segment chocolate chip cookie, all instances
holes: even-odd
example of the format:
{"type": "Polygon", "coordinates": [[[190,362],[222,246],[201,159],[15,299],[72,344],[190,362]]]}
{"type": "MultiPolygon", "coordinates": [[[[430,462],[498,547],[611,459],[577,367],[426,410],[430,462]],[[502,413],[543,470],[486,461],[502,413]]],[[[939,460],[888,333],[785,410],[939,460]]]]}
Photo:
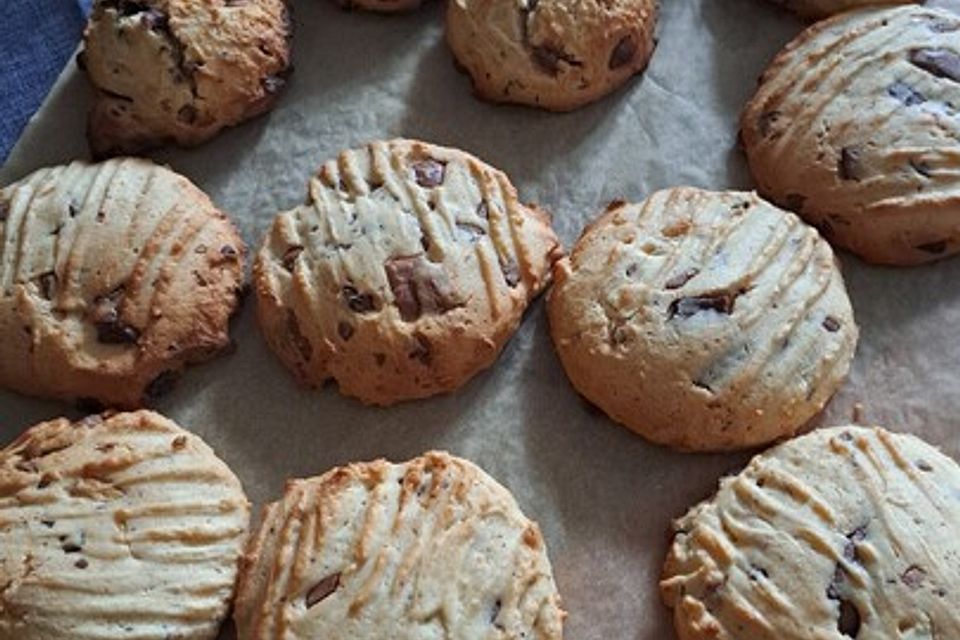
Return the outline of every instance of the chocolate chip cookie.
{"type": "Polygon", "coordinates": [[[143,412],[95,415],[75,423],[62,419],[35,425],[0,453],[0,639],[19,640],[134,638],[145,640],[214,640],[229,608],[251,510],[238,479],[204,442],[156,413],[143,412]]]}
{"type": "Polygon", "coordinates": [[[945,10],[911,5],[893,8],[876,8],[843,14],[817,24],[802,33],[779,54],[761,78],[759,89],[742,114],[742,137],[750,167],[762,195],[799,214],[820,229],[827,239],[873,263],[908,265],[933,261],[960,252],[960,64],[960,15],[945,10]]]}
{"type": "Polygon", "coordinates": [[[516,191],[504,174],[460,151],[408,140],[391,140],[348,151],[324,165],[310,183],[307,204],[277,215],[258,255],[253,271],[260,323],[268,343],[301,382],[314,387],[334,379],[344,394],[380,405],[452,391],[494,361],[518,325],[528,304],[548,282],[551,267],[562,251],[546,214],[535,206],[520,204],[516,191]]]}
{"type": "Polygon", "coordinates": [[[665,603],[672,608],[678,636],[685,640],[760,640],[960,638],[960,614],[956,605],[960,594],[960,466],[935,448],[911,435],[858,427],[837,427],[815,431],[756,456],[739,475],[722,480],[716,496],[694,508],[674,524],[675,537],[662,574],[661,591],[665,603]]]}
{"type": "Polygon", "coordinates": [[[320,477],[289,481],[282,499],[265,507],[262,524],[246,545],[235,611],[239,640],[334,640],[388,638],[501,638],[537,640],[560,640],[564,615],[539,527],[524,516],[508,491],[472,463],[440,452],[432,452],[398,465],[383,460],[335,468],[320,477]]]}
{"type": "Polygon", "coordinates": [[[203,142],[223,129],[270,110],[284,84],[289,66],[289,40],[291,28],[285,0],[96,0],[85,32],[84,49],[78,58],[97,92],[88,123],[88,138],[95,156],[140,152],[167,143],[190,146],[203,142]]]}
{"type": "Polygon", "coordinates": [[[865,7],[886,4],[904,4],[912,0],[771,0],[777,4],[783,6],[803,17],[814,20],[821,19],[834,14],[865,7]]]}
{"type": "Polygon", "coordinates": [[[655,47],[654,31],[658,10],[657,0],[611,0],[603,2],[588,0],[451,0],[446,15],[447,41],[459,66],[471,76],[475,93],[486,100],[530,105],[556,111],[572,110],[606,95],[646,68],[655,47]]]}
{"type": "Polygon", "coordinates": [[[39,170],[0,191],[0,386],[23,393],[120,408],[136,408],[169,388],[186,364],[206,359],[229,345],[228,321],[238,305],[243,276],[244,246],[232,224],[192,182],[168,169],[139,159],[116,159],[93,165],[80,162],[39,170]]]}
{"type": "Polygon", "coordinates": [[[575,389],[614,419],[652,441],[686,450],[725,450],[756,446],[794,433],[823,407],[847,374],[858,336],[846,290],[831,249],[812,227],[750,193],[714,192],[682,187],[658,192],[639,205],[616,202],[582,234],[568,259],[561,260],[554,269],[555,283],[547,302],[553,343],[575,389]]]}

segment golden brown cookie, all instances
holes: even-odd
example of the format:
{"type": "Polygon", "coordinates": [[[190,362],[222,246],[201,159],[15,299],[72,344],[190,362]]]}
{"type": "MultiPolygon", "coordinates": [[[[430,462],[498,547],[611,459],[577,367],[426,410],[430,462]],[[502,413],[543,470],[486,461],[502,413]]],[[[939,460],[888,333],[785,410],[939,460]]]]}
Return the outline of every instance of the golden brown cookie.
{"type": "Polygon", "coordinates": [[[95,156],[136,153],[168,142],[189,147],[205,141],[220,131],[271,109],[288,72],[291,28],[285,0],[96,0],[85,32],[84,49],[78,58],[96,90],[96,99],[88,121],[88,137],[95,156]]]}
{"type": "Polygon", "coordinates": [[[919,264],[960,252],[960,37],[960,14],[912,5],[895,8],[875,8],[843,14],[814,25],[788,44],[762,76],[758,91],[742,113],[742,137],[750,167],[762,194],[818,226],[827,239],[871,262],[899,265],[919,264]]]}
{"type": "Polygon", "coordinates": [[[695,507],[674,524],[675,537],[664,568],[661,585],[663,600],[672,610],[679,640],[867,640],[960,638],[960,613],[956,607],[960,590],[960,466],[937,449],[910,435],[859,427],[821,429],[783,444],[754,458],[740,474],[722,480],[716,496],[695,507]]]}
{"type": "Polygon", "coordinates": [[[381,460],[333,469],[320,477],[289,481],[283,499],[267,506],[259,529],[251,538],[245,553],[235,611],[239,640],[377,640],[385,638],[452,638],[478,640],[561,640],[564,616],[539,527],[523,515],[509,492],[472,463],[441,452],[432,452],[398,465],[381,460]]]}
{"type": "Polygon", "coordinates": [[[486,100],[524,104],[556,111],[572,110],[606,95],[646,68],[655,46],[654,32],[658,10],[657,0],[611,0],[603,3],[590,0],[453,0],[447,5],[446,37],[458,65],[472,77],[475,94],[486,100]]]}
{"type": "Polygon", "coordinates": [[[106,407],[135,408],[167,389],[186,364],[207,359],[229,345],[228,320],[237,308],[243,280],[244,246],[231,222],[185,177],[141,159],[116,159],[93,165],[80,162],[39,170],[0,191],[0,385],[26,394],[72,400],[95,400],[106,407]]]}
{"type": "Polygon", "coordinates": [[[751,447],[793,434],[825,405],[844,379],[854,353],[858,332],[840,272],[830,247],[811,226],[749,193],[707,191],[683,186],[658,192],[640,204],[615,203],[581,235],[569,258],[558,262],[547,306],[555,348],[575,389],[614,419],[652,441],[687,450],[724,450],[751,447]]]}
{"type": "Polygon", "coordinates": [[[534,206],[521,204],[508,177],[464,152],[410,140],[391,140],[348,151],[324,165],[310,183],[307,204],[277,215],[258,255],[253,271],[260,324],[268,343],[301,382],[314,387],[334,379],[344,394],[380,405],[452,391],[492,363],[518,326],[527,305],[548,282],[551,265],[562,253],[546,214],[534,206]]]}
{"type": "Polygon", "coordinates": [[[91,416],[73,424],[64,418],[34,426],[0,452],[0,639],[23,640],[134,638],[141,640],[214,640],[229,608],[249,520],[249,505],[238,479],[204,442],[156,413],[142,412],[91,416]]]}

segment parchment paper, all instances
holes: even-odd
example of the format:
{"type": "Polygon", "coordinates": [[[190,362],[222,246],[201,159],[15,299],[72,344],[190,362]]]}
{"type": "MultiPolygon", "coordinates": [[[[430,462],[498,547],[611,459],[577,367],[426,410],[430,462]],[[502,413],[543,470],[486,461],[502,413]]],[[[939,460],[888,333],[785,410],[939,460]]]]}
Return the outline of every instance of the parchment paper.
{"type": "MultiPolygon", "coordinates": [[[[525,200],[539,202],[554,214],[556,228],[568,249],[586,223],[612,198],[639,199],[659,188],[685,183],[715,189],[751,187],[743,158],[735,145],[738,113],[772,55],[803,27],[797,19],[760,0],[663,0],[659,47],[647,74],[600,102],[566,115],[480,103],[471,96],[469,80],[455,71],[442,37],[442,7],[436,2],[411,15],[392,17],[343,12],[327,0],[295,0],[294,75],[275,112],[225,133],[198,149],[157,152],[152,156],[190,177],[236,220],[247,242],[254,247],[276,212],[303,201],[307,177],[338,151],[377,138],[401,135],[461,147],[509,173],[525,200]]],[[[252,500],[259,505],[280,495],[286,477],[316,475],[337,464],[383,456],[399,461],[436,447],[473,459],[512,490],[524,511],[541,524],[568,615],[567,638],[674,638],[667,610],[660,605],[657,580],[669,537],[669,521],[714,491],[719,475],[739,468],[749,455],[687,455],[652,446],[589,407],[571,390],[550,344],[542,303],[535,304],[496,365],[455,394],[378,411],[342,397],[333,388],[311,393],[297,388],[258,335],[251,300],[235,325],[236,353],[190,371],[157,408],[207,440],[241,477],[252,500]]],[[[927,267],[900,270],[869,267],[846,254],[842,263],[862,334],[851,377],[818,423],[849,423],[855,402],[863,403],[867,420],[918,434],[960,457],[960,380],[955,372],[960,356],[960,257],[927,267]]],[[[83,126],[91,92],[72,62],[0,173],[4,185],[41,166],[87,157],[83,126]]],[[[64,405],[0,393],[0,441],[6,443],[31,423],[76,411],[64,405]]]]}

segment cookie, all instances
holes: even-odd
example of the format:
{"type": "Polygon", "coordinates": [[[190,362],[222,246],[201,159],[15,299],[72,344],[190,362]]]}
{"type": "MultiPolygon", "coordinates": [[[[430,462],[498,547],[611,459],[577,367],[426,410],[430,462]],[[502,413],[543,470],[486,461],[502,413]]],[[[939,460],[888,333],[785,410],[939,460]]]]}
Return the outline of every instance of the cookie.
{"type": "Polygon", "coordinates": [[[657,0],[613,0],[598,3],[585,0],[453,0],[448,4],[446,16],[446,37],[457,64],[471,76],[475,94],[488,101],[524,104],[555,111],[569,111],[596,100],[614,90],[645,69],[655,48],[654,30],[658,11],[657,0]]]}
{"type": "Polygon", "coordinates": [[[379,638],[561,639],[564,616],[539,527],[523,515],[509,492],[472,463],[441,452],[432,452],[398,465],[382,460],[336,468],[316,478],[289,481],[283,499],[267,506],[259,529],[251,537],[244,554],[235,612],[238,640],[285,640],[379,638]]]}
{"type": "Polygon", "coordinates": [[[814,20],[824,18],[834,14],[855,9],[885,4],[902,4],[912,0],[772,0],[773,2],[794,12],[803,17],[814,20]]]}
{"type": "Polygon", "coordinates": [[[22,640],[133,638],[140,640],[213,640],[228,612],[249,520],[249,505],[238,479],[204,442],[156,413],[144,411],[89,417],[75,424],[63,418],[33,426],[0,454],[0,638],[22,640]]]}
{"type": "Polygon", "coordinates": [[[76,162],[63,166],[41,169],[0,191],[0,386],[27,394],[120,408],[136,408],[167,390],[186,364],[208,359],[229,345],[228,322],[238,305],[243,279],[244,246],[232,224],[192,182],[168,169],[140,159],[115,159],[99,164],[76,162]]]}
{"type": "Polygon", "coordinates": [[[553,344],[575,389],[614,419],[654,442],[686,450],[728,450],[759,445],[794,433],[823,407],[846,376],[859,334],[840,272],[828,243],[796,216],[778,209],[750,193],[714,192],[684,187],[659,191],[639,205],[616,202],[582,234],[570,256],[556,264],[554,286],[547,299],[553,344]]]}
{"type": "Polygon", "coordinates": [[[289,68],[291,28],[285,0],[256,0],[240,2],[217,0],[96,0],[84,36],[84,48],[78,59],[97,92],[88,122],[88,139],[95,156],[137,153],[166,143],[192,147],[207,140],[220,131],[271,109],[284,83],[289,68]]]}
{"type": "Polygon", "coordinates": [[[397,139],[343,152],[324,165],[310,183],[307,204],[277,215],[257,257],[253,276],[260,324],[268,343],[302,383],[314,387],[335,379],[342,393],[369,403],[384,405],[454,390],[478,372],[492,364],[520,322],[527,305],[548,282],[551,265],[562,252],[547,215],[534,205],[522,205],[507,176],[463,152],[419,142],[397,139]]]}
{"type": "Polygon", "coordinates": [[[817,24],[802,33],[779,54],[761,78],[759,89],[742,114],[741,127],[746,155],[761,194],[794,211],[819,228],[829,241],[877,264],[908,265],[936,260],[960,252],[960,106],[960,16],[945,10],[910,5],[896,8],[877,8],[843,14],[817,24]]]}
{"type": "Polygon", "coordinates": [[[783,444],[754,458],[739,475],[722,480],[716,496],[694,508],[674,524],[675,537],[663,570],[661,589],[664,602],[672,608],[678,637],[682,640],[760,640],[960,638],[960,614],[956,605],[960,596],[960,466],[935,448],[913,436],[859,427],[837,427],[819,430],[783,444]]]}

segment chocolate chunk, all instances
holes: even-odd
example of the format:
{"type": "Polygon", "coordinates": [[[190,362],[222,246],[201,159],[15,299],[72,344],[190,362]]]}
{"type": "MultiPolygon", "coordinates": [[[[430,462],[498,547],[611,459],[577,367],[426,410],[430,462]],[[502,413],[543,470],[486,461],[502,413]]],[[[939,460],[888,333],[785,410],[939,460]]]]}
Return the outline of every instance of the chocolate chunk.
{"type": "Polygon", "coordinates": [[[926,178],[930,178],[931,176],[932,170],[929,164],[923,160],[911,159],[909,162],[909,166],[917,173],[926,178]]]}
{"type": "Polygon", "coordinates": [[[57,275],[52,271],[40,275],[39,280],[40,290],[44,299],[51,300],[55,297],[57,288],[58,280],[57,275]]]}
{"type": "Polygon", "coordinates": [[[926,98],[912,87],[901,81],[897,81],[890,85],[887,89],[888,94],[892,97],[898,100],[906,106],[913,106],[925,102],[926,98]]]}
{"type": "Polygon", "coordinates": [[[481,237],[486,235],[486,230],[475,224],[458,222],[456,225],[457,233],[460,238],[474,245],[481,237]]]}
{"type": "Polygon", "coordinates": [[[511,258],[505,261],[501,256],[500,261],[500,267],[505,281],[509,287],[514,288],[520,283],[520,274],[519,267],[516,261],[511,258]]]}
{"type": "Polygon", "coordinates": [[[180,372],[172,370],[167,370],[157,375],[147,386],[144,392],[144,401],[149,402],[155,400],[169,393],[175,386],[180,376],[180,372]]]}
{"type": "Polygon", "coordinates": [[[839,612],[837,628],[840,633],[851,638],[856,638],[859,632],[861,624],[861,618],[858,610],[854,604],[848,600],[844,599],[839,599],[839,612]]]}
{"type": "Polygon", "coordinates": [[[851,562],[859,562],[860,560],[856,544],[866,539],[866,525],[854,529],[850,534],[847,535],[847,541],[844,546],[843,553],[844,558],[851,562]]]}
{"type": "Polygon", "coordinates": [[[353,326],[347,322],[342,321],[337,324],[337,330],[338,334],[342,340],[347,341],[351,338],[354,332],[353,326]]]}
{"type": "Polygon", "coordinates": [[[384,265],[389,283],[395,299],[394,303],[400,311],[401,317],[404,321],[414,321],[424,314],[442,314],[464,304],[453,288],[445,271],[439,266],[428,262],[422,255],[389,259],[384,265]]]}
{"type": "Polygon", "coordinates": [[[47,519],[41,519],[41,524],[48,528],[52,528],[57,523],[53,520],[47,519]]]}
{"type": "Polygon", "coordinates": [[[921,460],[916,461],[916,465],[920,470],[925,472],[929,472],[933,471],[933,467],[926,461],[921,459],[921,460]]]}
{"type": "Polygon", "coordinates": [[[489,218],[489,209],[487,204],[485,201],[481,201],[476,208],[476,212],[477,216],[485,220],[489,218]]]}
{"type": "Polygon", "coordinates": [[[675,317],[688,318],[704,311],[714,311],[718,313],[729,315],[733,312],[736,299],[743,291],[732,292],[728,291],[717,291],[695,296],[678,298],[671,303],[668,308],[668,318],[671,319],[675,317]]]}
{"type": "Polygon", "coordinates": [[[944,253],[947,249],[948,244],[948,240],[942,240],[916,245],[915,248],[924,252],[936,255],[944,253]]]}
{"type": "Polygon", "coordinates": [[[749,572],[749,578],[753,581],[757,581],[761,579],[769,579],[769,574],[766,569],[756,566],[751,566],[749,572]]]}
{"type": "Polygon", "coordinates": [[[104,344],[132,344],[138,342],[140,335],[139,330],[122,322],[119,310],[124,294],[124,290],[122,286],[107,294],[94,298],[91,318],[97,331],[97,340],[104,344]]]}
{"type": "Polygon", "coordinates": [[[491,608],[490,619],[490,623],[495,627],[499,629],[503,629],[503,625],[496,620],[499,616],[502,606],[502,602],[500,598],[497,598],[491,608]]]}
{"type": "Polygon", "coordinates": [[[342,296],[350,310],[359,313],[366,313],[377,310],[374,298],[372,294],[361,294],[353,285],[344,285],[341,290],[342,296]]]}
{"type": "Polygon", "coordinates": [[[296,245],[288,248],[285,252],[282,258],[282,265],[286,271],[293,273],[296,260],[303,251],[304,247],[300,245],[296,245]]]}
{"type": "Polygon", "coordinates": [[[768,137],[773,131],[774,127],[781,116],[781,112],[775,110],[762,113],[758,120],[758,130],[762,137],[768,137]]]}
{"type": "Polygon", "coordinates": [[[413,335],[413,347],[409,353],[409,357],[419,361],[426,366],[430,365],[432,358],[432,352],[430,343],[426,336],[418,332],[413,335]]]}
{"type": "Polygon", "coordinates": [[[82,558],[77,560],[74,566],[77,568],[82,570],[88,568],[89,564],[89,562],[85,559],[82,558]]]}
{"type": "Polygon", "coordinates": [[[229,260],[236,260],[238,257],[238,252],[236,248],[228,244],[224,244],[220,249],[220,254],[224,259],[229,260]]]}
{"type": "Polygon", "coordinates": [[[184,105],[177,111],[177,119],[182,123],[190,125],[194,124],[196,122],[198,115],[196,108],[191,105],[184,105]]]}
{"type": "Polygon", "coordinates": [[[913,65],[939,78],[944,78],[960,83],[960,56],[955,52],[945,48],[918,48],[910,50],[908,58],[913,65]]]}
{"type": "Polygon", "coordinates": [[[305,602],[307,608],[311,608],[325,599],[335,592],[339,586],[341,574],[339,572],[330,575],[324,578],[311,588],[306,595],[305,602]]]}
{"type": "Polygon", "coordinates": [[[926,571],[917,565],[911,565],[901,576],[901,582],[913,590],[918,589],[922,584],[926,576],[926,571]]]}
{"type": "Polygon", "coordinates": [[[437,187],[443,183],[445,175],[445,164],[432,159],[427,159],[416,162],[412,166],[415,181],[419,185],[426,188],[437,187]]]}
{"type": "Polygon", "coordinates": [[[829,332],[837,332],[841,327],[841,322],[836,318],[832,316],[826,316],[822,323],[823,328],[829,332]]]}
{"type": "Polygon", "coordinates": [[[632,36],[629,35],[622,37],[612,51],[608,63],[608,69],[614,70],[631,62],[636,54],[637,50],[637,46],[632,36]]]}
{"type": "Polygon", "coordinates": [[[559,72],[559,64],[561,61],[570,66],[581,67],[583,63],[557,45],[547,44],[543,45],[535,46],[531,47],[531,57],[534,63],[544,72],[550,75],[556,76],[559,72]]]}
{"type": "Polygon", "coordinates": [[[81,546],[73,542],[65,542],[61,547],[64,553],[69,554],[74,553],[78,553],[83,550],[81,546]]]}
{"type": "Polygon", "coordinates": [[[862,171],[861,160],[862,148],[857,144],[852,146],[846,146],[841,149],[837,167],[838,176],[842,180],[850,180],[859,181],[862,177],[862,171]]]}
{"type": "Polygon", "coordinates": [[[171,444],[171,448],[176,451],[182,450],[186,447],[187,443],[187,436],[183,435],[175,437],[171,444]]]}
{"type": "Polygon", "coordinates": [[[312,345],[308,339],[302,334],[299,323],[296,316],[292,310],[288,310],[287,321],[287,331],[294,346],[297,350],[304,361],[309,362],[312,357],[312,345]]]}
{"type": "Polygon", "coordinates": [[[698,268],[691,267],[671,277],[664,285],[666,290],[674,290],[682,287],[700,272],[698,268]]]}

